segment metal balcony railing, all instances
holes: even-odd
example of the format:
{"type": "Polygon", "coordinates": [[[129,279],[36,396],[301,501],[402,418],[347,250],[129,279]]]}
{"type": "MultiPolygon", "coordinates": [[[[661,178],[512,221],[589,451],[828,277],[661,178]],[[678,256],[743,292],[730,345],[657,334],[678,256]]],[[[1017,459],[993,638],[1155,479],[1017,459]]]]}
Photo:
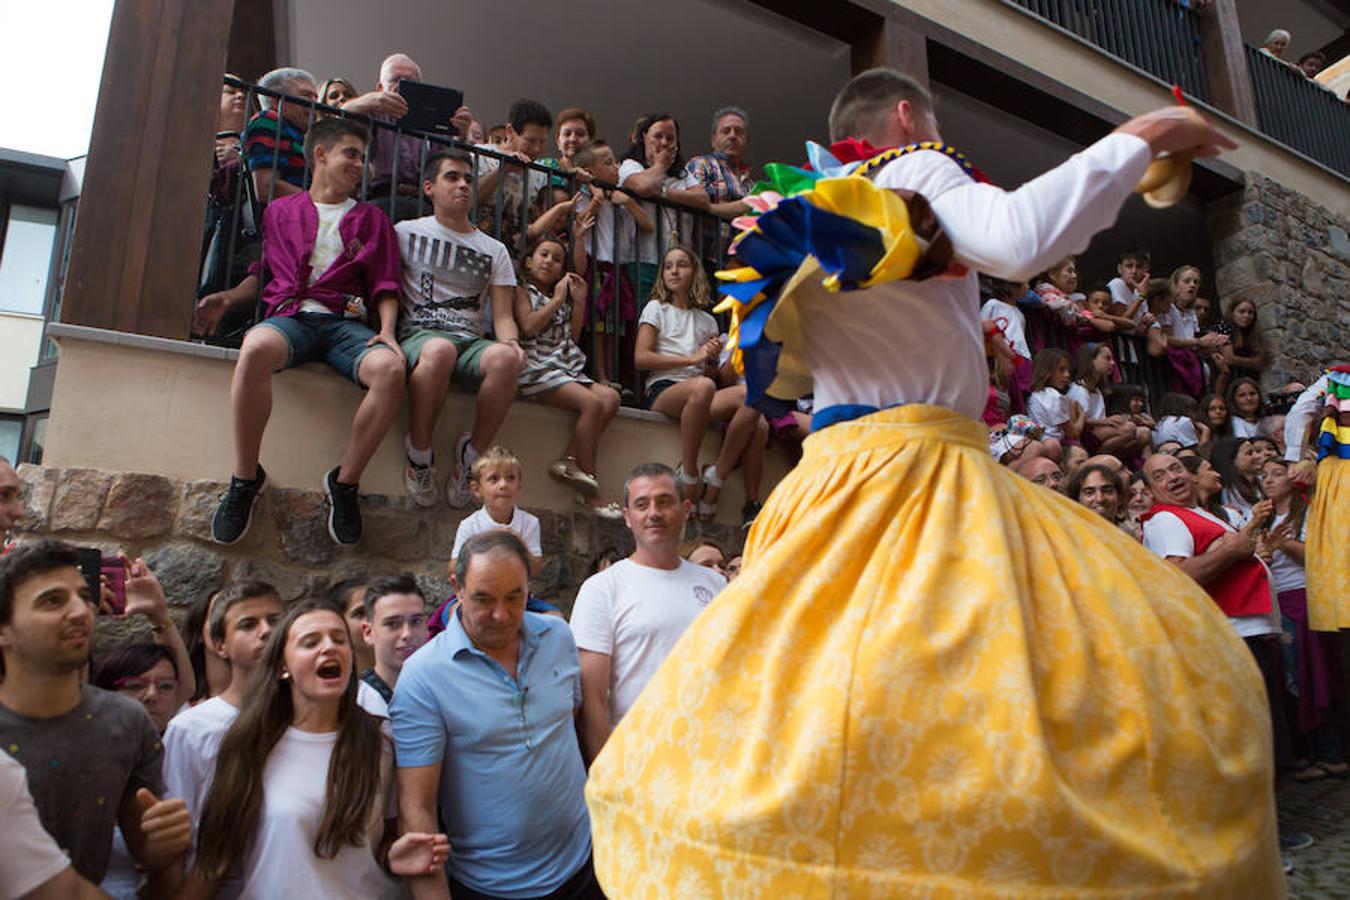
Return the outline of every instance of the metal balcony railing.
{"type": "Polygon", "coordinates": [[[1273,138],[1350,178],[1350,105],[1308,78],[1299,70],[1249,46],[1245,49],[1254,91],[1259,129],[1273,138]]]}
{"type": "Polygon", "coordinates": [[[1170,84],[1180,85],[1186,93],[1205,102],[1209,102],[1209,92],[1201,50],[1199,27],[1192,10],[1173,0],[1007,0],[1101,48],[1125,62],[1170,84]]]}

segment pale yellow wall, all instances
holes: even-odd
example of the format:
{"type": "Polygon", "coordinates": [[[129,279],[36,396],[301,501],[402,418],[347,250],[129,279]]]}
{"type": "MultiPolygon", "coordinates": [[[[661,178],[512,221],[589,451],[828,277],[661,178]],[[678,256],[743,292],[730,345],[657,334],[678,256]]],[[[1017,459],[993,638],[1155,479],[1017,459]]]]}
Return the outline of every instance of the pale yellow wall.
{"type": "MultiPolygon", "coordinates": [[[[1174,103],[1169,89],[1118,64],[1096,48],[1071,40],[1043,23],[996,0],[893,0],[896,4],[1131,116],[1174,103]]],[[[1345,180],[1297,157],[1255,130],[1227,120],[1218,122],[1222,130],[1241,145],[1222,159],[1243,171],[1257,171],[1315,200],[1342,216],[1350,216],[1350,191],[1345,180]]]]}
{"type": "MultiPolygon", "coordinates": [[[[230,361],[65,337],[59,339],[60,350],[44,464],[156,473],[179,479],[227,480],[233,464],[229,409],[230,361]]],[[[272,485],[319,491],[323,474],[337,463],[348,436],[351,419],[361,397],[358,387],[317,364],[282,373],[274,379],[274,409],[263,446],[262,459],[272,485]]],[[[549,478],[545,469],[570,439],[572,416],[532,403],[515,403],[498,439],[522,457],[526,470],[521,505],[565,510],[574,503],[572,492],[549,478]]],[[[677,428],[672,423],[619,416],[602,439],[600,476],[603,488],[618,499],[626,472],[640,463],[654,461],[675,465],[680,455],[677,428]]],[[[374,458],[360,485],[364,493],[403,495],[402,468],[406,415],[402,415],[374,458]]],[[[439,424],[433,447],[447,457],[455,437],[470,427],[472,396],[454,389],[439,424]]],[[[734,474],[719,505],[720,519],[737,522],[743,498],[739,474],[734,474]]],[[[787,469],[782,456],[771,452],[765,478],[764,495],[787,469]]],[[[714,460],[719,438],[710,435],[704,442],[702,462],[714,460]]]]}
{"type": "Polygon", "coordinates": [[[43,317],[4,311],[0,311],[0,409],[24,410],[26,403],[30,369],[37,361],[41,344],[43,328],[43,317]]]}

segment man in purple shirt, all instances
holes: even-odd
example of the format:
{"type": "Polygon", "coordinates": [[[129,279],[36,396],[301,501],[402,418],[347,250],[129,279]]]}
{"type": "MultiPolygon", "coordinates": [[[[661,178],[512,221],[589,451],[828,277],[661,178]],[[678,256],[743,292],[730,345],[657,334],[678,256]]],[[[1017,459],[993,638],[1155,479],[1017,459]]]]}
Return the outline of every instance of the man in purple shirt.
{"type": "MultiPolygon", "coordinates": [[[[329,118],[316,121],[303,142],[313,176],[309,190],[273,200],[264,212],[262,269],[270,275],[262,294],[266,318],[246,333],[234,373],[231,392],[236,462],[229,488],[213,516],[212,537],[217,543],[232,544],[243,538],[250,524],[255,499],[267,480],[259,459],[262,437],[271,412],[271,378],[279,370],[321,359],[366,389],[341,463],[324,475],[323,486],[329,501],[328,531],[339,544],[356,544],[362,536],[357,495],[359,477],[396,416],[404,394],[404,357],[395,336],[401,272],[397,240],[389,219],[376,206],[351,199],[360,184],[365,164],[366,128],[347,119],[329,118]],[[378,323],[378,333],[366,324],[368,319],[378,323]]],[[[252,274],[234,290],[242,296],[256,296],[259,273],[252,274]]]]}

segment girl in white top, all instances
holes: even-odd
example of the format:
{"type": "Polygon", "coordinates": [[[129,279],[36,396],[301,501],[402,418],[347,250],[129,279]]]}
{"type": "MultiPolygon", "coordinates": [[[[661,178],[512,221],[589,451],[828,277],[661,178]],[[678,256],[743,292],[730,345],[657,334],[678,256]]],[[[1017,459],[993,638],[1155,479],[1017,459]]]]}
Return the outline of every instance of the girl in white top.
{"type": "Polygon", "coordinates": [[[213,780],[202,813],[195,864],[178,895],[181,899],[213,897],[227,876],[239,872],[242,897],[401,897],[404,890],[395,876],[423,875],[444,864],[450,848],[445,834],[397,834],[392,746],[379,721],[357,706],[349,631],[341,612],[321,601],[306,601],[292,608],[271,636],[236,721],[222,739],[213,780]]]}
{"type": "Polygon", "coordinates": [[[1035,355],[1031,391],[1026,413],[1044,429],[1045,436],[1059,440],[1078,441],[1084,424],[1084,409],[1066,395],[1071,383],[1071,372],[1069,355],[1059,348],[1046,348],[1035,355]]]}
{"type": "Polygon", "coordinates": [[[1083,440],[1088,449],[1111,454],[1127,462],[1138,456],[1151,440],[1149,428],[1134,424],[1127,415],[1108,415],[1102,388],[1110,382],[1116,365],[1111,345],[1104,342],[1083,344],[1076,353],[1073,384],[1068,388],[1067,397],[1083,410],[1084,418],[1083,440]]]}
{"type": "Polygon", "coordinates": [[[1239,438],[1229,438],[1215,441],[1210,454],[1210,461],[1222,477],[1224,486],[1222,503],[1236,512],[1239,520],[1232,523],[1236,527],[1241,527],[1254,518],[1269,518],[1271,505],[1265,500],[1260,484],[1259,476],[1262,457],[1253,441],[1239,438]]]}
{"type": "Polygon", "coordinates": [[[1229,389],[1227,403],[1231,416],[1230,425],[1233,436],[1237,438],[1250,438],[1258,435],[1260,418],[1263,401],[1259,385],[1254,379],[1247,377],[1240,377],[1233,380],[1229,389]]]}
{"type": "Polygon", "coordinates": [[[700,486],[704,488],[698,511],[702,518],[712,518],[723,479],[738,465],[744,467],[746,514],[757,512],[768,425],[758,411],[744,405],[747,393],[743,384],[718,389],[716,378],[722,342],[716,320],[704,309],[710,304],[709,289],[703,269],[691,249],[677,246],[666,252],[662,261],[660,277],[640,317],[635,352],[635,368],[647,373],[644,386],[648,408],[680,421],[682,456],[676,473],[685,497],[691,500],[700,500],[700,486]],[[699,453],[709,422],[730,420],[716,462],[700,472],[699,453]]]}

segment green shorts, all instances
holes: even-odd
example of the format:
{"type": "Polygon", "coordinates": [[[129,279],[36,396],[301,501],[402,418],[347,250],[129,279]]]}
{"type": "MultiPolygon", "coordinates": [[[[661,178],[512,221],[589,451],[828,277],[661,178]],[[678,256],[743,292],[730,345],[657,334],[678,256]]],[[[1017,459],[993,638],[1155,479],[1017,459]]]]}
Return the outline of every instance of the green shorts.
{"type": "Polygon", "coordinates": [[[409,372],[415,367],[421,351],[429,340],[442,340],[450,343],[456,348],[457,356],[451,380],[468,389],[477,390],[482,384],[481,360],[483,353],[496,342],[485,338],[469,339],[430,329],[416,329],[400,342],[409,372]]]}

